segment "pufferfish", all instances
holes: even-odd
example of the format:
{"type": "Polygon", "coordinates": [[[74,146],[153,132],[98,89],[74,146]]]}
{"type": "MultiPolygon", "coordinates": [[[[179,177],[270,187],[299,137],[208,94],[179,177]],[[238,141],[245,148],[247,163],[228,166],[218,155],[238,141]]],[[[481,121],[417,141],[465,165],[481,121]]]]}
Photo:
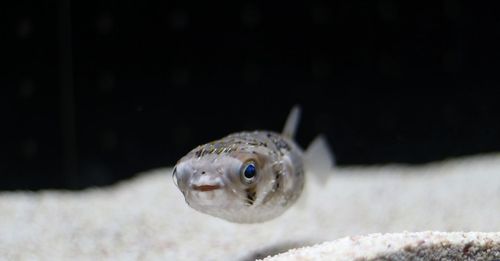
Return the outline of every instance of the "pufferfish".
{"type": "Polygon", "coordinates": [[[333,157],[323,136],[319,135],[309,146],[305,153],[293,140],[300,116],[300,110],[299,106],[294,106],[289,114],[282,133],[267,131],[238,132],[197,147],[179,160],[173,170],[173,178],[174,182],[184,196],[186,203],[197,211],[235,223],[254,223],[268,221],[281,215],[295,203],[303,191],[305,180],[305,168],[312,168],[314,173],[323,179],[333,165],[333,157]]]}

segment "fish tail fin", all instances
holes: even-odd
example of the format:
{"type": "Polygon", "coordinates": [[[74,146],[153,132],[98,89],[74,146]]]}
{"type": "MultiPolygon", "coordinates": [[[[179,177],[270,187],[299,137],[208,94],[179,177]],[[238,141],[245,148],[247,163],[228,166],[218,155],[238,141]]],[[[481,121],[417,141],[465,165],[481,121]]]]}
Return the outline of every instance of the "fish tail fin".
{"type": "Polygon", "coordinates": [[[300,119],[301,109],[299,105],[294,105],[296,106],[293,106],[288,116],[284,127],[282,133],[282,135],[288,138],[293,139],[295,136],[298,126],[299,121],[300,119]]]}
{"type": "Polygon", "coordinates": [[[312,141],[306,150],[304,156],[305,166],[308,171],[312,172],[318,182],[322,184],[326,184],[332,169],[335,165],[335,157],[332,151],[330,150],[326,136],[320,134],[312,141]]]}

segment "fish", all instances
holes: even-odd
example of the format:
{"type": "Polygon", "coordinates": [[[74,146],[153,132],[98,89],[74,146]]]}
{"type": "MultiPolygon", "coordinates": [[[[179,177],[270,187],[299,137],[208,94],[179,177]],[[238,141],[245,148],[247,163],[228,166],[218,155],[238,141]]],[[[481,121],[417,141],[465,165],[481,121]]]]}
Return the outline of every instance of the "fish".
{"type": "Polygon", "coordinates": [[[255,223],[269,221],[281,215],[296,202],[304,189],[306,164],[313,167],[320,182],[324,182],[334,163],[334,157],[328,146],[326,139],[323,135],[318,135],[304,152],[294,140],[301,112],[300,106],[296,105],[291,110],[281,133],[266,130],[246,131],[230,134],[220,139],[198,146],[179,159],[173,169],[172,176],[175,184],[183,195],[186,203],[192,208],[202,213],[236,223],[255,223]]]}

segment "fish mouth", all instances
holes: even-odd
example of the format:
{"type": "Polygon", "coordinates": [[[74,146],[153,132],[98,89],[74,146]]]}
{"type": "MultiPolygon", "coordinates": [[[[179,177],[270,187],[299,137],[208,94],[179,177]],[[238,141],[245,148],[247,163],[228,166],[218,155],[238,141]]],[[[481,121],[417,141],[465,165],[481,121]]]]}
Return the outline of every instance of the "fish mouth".
{"type": "Polygon", "coordinates": [[[203,192],[213,191],[218,189],[222,188],[222,186],[217,184],[213,185],[194,185],[193,183],[192,188],[194,190],[195,190],[203,192]]]}

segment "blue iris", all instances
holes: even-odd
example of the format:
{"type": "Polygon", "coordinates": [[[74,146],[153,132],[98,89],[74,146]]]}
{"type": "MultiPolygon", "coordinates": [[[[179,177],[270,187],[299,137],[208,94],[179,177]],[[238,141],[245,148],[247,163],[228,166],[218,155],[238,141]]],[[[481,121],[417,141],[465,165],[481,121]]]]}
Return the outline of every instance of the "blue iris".
{"type": "Polygon", "coordinates": [[[247,165],[244,171],[244,174],[245,178],[250,179],[252,179],[256,174],[256,169],[254,165],[252,164],[248,164],[250,165],[247,165]]]}

